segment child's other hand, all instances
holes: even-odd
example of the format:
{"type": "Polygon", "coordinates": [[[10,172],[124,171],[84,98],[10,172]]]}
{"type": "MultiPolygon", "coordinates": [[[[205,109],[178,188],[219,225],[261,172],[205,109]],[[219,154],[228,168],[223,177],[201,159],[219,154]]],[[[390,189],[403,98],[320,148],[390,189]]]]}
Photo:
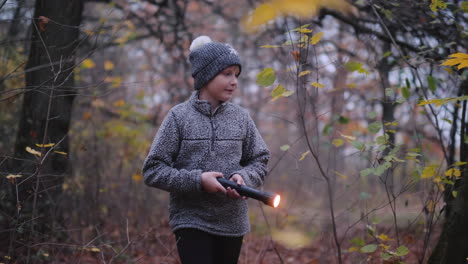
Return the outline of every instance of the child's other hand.
{"type": "MultiPolygon", "coordinates": [[[[239,199],[241,198],[245,200],[247,199],[247,197],[241,196],[239,194],[235,189],[231,189],[229,186],[227,189],[227,195],[231,198],[239,199]]],[[[238,174],[234,174],[230,179],[231,181],[235,182],[240,185],[246,185],[242,177],[238,174]]]]}
{"type": "Polygon", "coordinates": [[[205,172],[201,174],[201,183],[202,187],[206,192],[210,193],[221,192],[225,194],[227,194],[227,190],[218,182],[216,178],[221,177],[223,177],[223,174],[219,172],[205,172]]]}

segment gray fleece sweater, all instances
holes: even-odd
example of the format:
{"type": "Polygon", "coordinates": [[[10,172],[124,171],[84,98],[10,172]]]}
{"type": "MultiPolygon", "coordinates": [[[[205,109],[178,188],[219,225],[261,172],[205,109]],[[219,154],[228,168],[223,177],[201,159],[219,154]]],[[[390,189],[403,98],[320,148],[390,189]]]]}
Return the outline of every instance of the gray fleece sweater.
{"type": "Polygon", "coordinates": [[[155,137],[148,155],[143,166],[143,174],[145,183],[150,186],[170,192],[170,202],[169,206],[170,224],[173,231],[183,228],[195,228],[212,234],[226,236],[242,236],[250,231],[246,200],[239,199],[231,199],[220,193],[206,193],[201,186],[201,176],[203,172],[214,171],[221,172],[227,179],[234,174],[241,175],[247,186],[258,187],[262,185],[266,172],[267,163],[270,157],[269,151],[248,112],[239,106],[229,102],[224,103],[212,113],[210,103],[198,99],[199,91],[195,91],[189,100],[172,108],[163,121],[155,137]]]}

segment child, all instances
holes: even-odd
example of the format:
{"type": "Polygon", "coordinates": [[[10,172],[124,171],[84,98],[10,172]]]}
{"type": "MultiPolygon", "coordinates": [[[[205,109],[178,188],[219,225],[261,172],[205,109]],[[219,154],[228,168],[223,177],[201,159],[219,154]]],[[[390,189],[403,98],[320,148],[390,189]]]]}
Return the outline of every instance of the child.
{"type": "Polygon", "coordinates": [[[209,37],[202,36],[191,42],[189,59],[191,63],[195,90],[189,100],[172,108],[163,121],[156,135],[143,167],[144,180],[147,185],[170,192],[170,203],[169,207],[170,225],[176,236],[178,250],[182,263],[224,264],[237,263],[244,235],[250,231],[246,199],[230,188],[225,189],[215,178],[222,177],[241,184],[256,187],[263,184],[270,153],[248,112],[239,106],[229,102],[238,84],[238,77],[241,71],[241,63],[237,52],[227,44],[212,42],[209,37]]]}

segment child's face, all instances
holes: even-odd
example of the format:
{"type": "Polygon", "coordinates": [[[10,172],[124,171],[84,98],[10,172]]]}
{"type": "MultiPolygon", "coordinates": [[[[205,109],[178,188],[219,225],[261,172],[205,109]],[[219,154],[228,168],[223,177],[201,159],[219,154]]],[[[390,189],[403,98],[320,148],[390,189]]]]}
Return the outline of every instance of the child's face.
{"type": "Polygon", "coordinates": [[[212,101],[223,102],[230,100],[232,98],[233,94],[237,87],[238,81],[238,76],[240,72],[239,66],[235,65],[225,68],[224,70],[217,74],[215,78],[208,82],[206,86],[202,88],[204,91],[204,95],[208,101],[212,101]]]}

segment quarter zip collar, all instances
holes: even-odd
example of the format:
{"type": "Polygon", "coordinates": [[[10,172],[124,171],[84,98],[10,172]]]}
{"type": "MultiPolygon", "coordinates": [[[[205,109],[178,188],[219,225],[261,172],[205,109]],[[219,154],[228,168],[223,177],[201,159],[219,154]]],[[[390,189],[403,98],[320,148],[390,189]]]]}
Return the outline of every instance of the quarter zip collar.
{"type": "Polygon", "coordinates": [[[211,105],[208,101],[199,99],[199,92],[198,90],[193,92],[190,98],[190,101],[193,106],[201,113],[207,116],[212,117],[216,114],[222,112],[228,103],[229,102],[224,102],[217,107],[214,111],[211,111],[211,105]]]}

